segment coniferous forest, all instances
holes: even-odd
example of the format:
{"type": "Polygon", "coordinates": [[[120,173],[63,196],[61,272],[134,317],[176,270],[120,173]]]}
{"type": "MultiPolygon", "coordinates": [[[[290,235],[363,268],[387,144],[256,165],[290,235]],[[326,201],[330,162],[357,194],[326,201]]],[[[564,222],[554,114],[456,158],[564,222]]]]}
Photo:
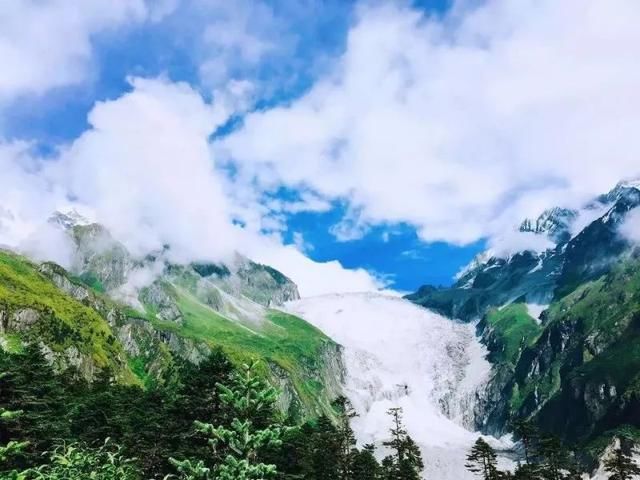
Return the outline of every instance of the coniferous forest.
{"type": "MultiPolygon", "coordinates": [[[[30,347],[20,354],[0,353],[2,372],[0,376],[0,478],[16,480],[56,479],[135,480],[143,479],[228,480],[294,479],[321,480],[419,480],[426,461],[404,427],[401,408],[391,408],[389,439],[384,445],[387,455],[378,463],[374,445],[358,447],[349,421],[356,415],[347,399],[340,397],[334,402],[335,418],[324,416],[300,425],[284,417],[276,407],[279,392],[261,378],[259,362],[235,367],[221,350],[216,350],[197,366],[186,362],[167,372],[162,379],[148,389],[111,383],[107,374],[90,384],[71,371],[57,376],[36,347],[30,347]]],[[[554,480],[583,478],[577,455],[555,438],[541,433],[531,423],[520,421],[512,426],[523,450],[523,459],[513,472],[499,470],[496,451],[480,437],[467,456],[466,468],[483,480],[515,479],[526,480],[554,480]]],[[[604,469],[612,480],[626,480],[640,474],[640,467],[632,460],[633,446],[618,446],[604,463],[604,469]]]]}
{"type": "Polygon", "coordinates": [[[298,426],[282,415],[275,405],[279,392],[262,379],[258,362],[236,368],[220,349],[198,365],[184,363],[166,373],[163,379],[147,389],[113,383],[106,374],[90,384],[71,371],[57,376],[36,347],[30,347],[20,354],[0,353],[2,372],[0,379],[0,478],[17,480],[54,479],[81,480],[191,479],[252,480],[273,478],[321,480],[418,479],[423,466],[419,450],[404,428],[400,409],[389,411],[394,423],[387,448],[389,455],[379,464],[372,444],[359,449],[348,421],[356,415],[345,397],[335,400],[335,418],[321,417],[298,426]]]}

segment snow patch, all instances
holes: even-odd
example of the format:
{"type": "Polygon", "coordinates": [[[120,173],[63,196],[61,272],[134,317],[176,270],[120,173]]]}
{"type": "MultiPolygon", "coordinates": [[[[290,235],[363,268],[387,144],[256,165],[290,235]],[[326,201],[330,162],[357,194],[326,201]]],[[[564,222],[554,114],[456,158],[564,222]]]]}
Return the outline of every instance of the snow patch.
{"type": "Polygon", "coordinates": [[[533,318],[540,324],[540,317],[543,311],[547,309],[549,305],[533,303],[527,303],[526,306],[528,314],[533,318]]]}

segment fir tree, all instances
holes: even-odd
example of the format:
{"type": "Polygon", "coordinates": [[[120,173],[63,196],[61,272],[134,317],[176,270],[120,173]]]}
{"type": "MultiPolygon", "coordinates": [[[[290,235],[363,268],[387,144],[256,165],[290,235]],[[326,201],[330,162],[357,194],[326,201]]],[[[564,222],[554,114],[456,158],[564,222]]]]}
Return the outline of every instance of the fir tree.
{"type": "Polygon", "coordinates": [[[334,402],[334,408],[338,409],[339,415],[337,428],[338,450],[338,456],[335,460],[338,467],[338,479],[343,480],[350,480],[352,477],[352,470],[353,458],[356,452],[355,446],[356,442],[355,435],[350,425],[350,421],[357,415],[350,402],[346,397],[340,396],[334,402]]]}
{"type": "Polygon", "coordinates": [[[513,422],[513,431],[515,434],[521,441],[524,448],[525,458],[527,464],[531,463],[531,459],[534,441],[537,437],[538,433],[537,429],[533,423],[527,420],[522,419],[518,419],[513,422]]]}
{"type": "Polygon", "coordinates": [[[543,480],[543,479],[540,467],[534,463],[524,463],[526,464],[519,465],[516,469],[513,476],[514,480],[543,480]]]}
{"type": "Polygon", "coordinates": [[[375,448],[371,443],[363,446],[362,450],[356,452],[353,459],[352,474],[352,480],[378,480],[381,474],[380,467],[374,455],[375,448]]]}
{"type": "Polygon", "coordinates": [[[612,480],[628,480],[636,476],[640,475],[640,468],[637,463],[633,460],[632,456],[634,450],[627,452],[623,450],[622,446],[617,447],[611,456],[604,460],[605,471],[610,474],[609,479],[612,480]]]}
{"type": "Polygon", "coordinates": [[[541,468],[542,477],[546,480],[561,480],[565,478],[563,470],[569,470],[572,466],[570,461],[568,452],[560,440],[556,437],[550,435],[540,438],[538,443],[537,452],[542,461],[541,468]]]}
{"type": "Polygon", "coordinates": [[[276,477],[276,465],[261,463],[258,457],[262,448],[281,445],[281,439],[285,429],[277,425],[270,425],[259,429],[254,426],[254,421],[259,421],[273,416],[278,393],[275,389],[269,386],[256,374],[257,362],[242,366],[242,371],[234,375],[229,387],[219,384],[220,401],[227,406],[234,416],[229,425],[215,426],[211,424],[198,421],[195,422],[196,430],[209,438],[209,443],[214,456],[221,456],[221,461],[212,469],[207,468],[203,461],[172,461],[184,478],[191,480],[202,479],[233,480],[259,480],[276,477]]]}
{"type": "Polygon", "coordinates": [[[486,441],[479,437],[473,446],[467,458],[467,462],[464,466],[471,472],[480,475],[485,480],[495,480],[500,478],[500,477],[497,467],[497,457],[494,450],[486,441]]]}
{"type": "Polygon", "coordinates": [[[387,413],[392,417],[392,426],[390,430],[391,435],[391,439],[383,444],[390,448],[394,453],[383,460],[384,479],[389,480],[418,480],[420,477],[420,473],[424,468],[422,458],[418,447],[408,434],[402,423],[402,408],[391,408],[387,413]]]}
{"type": "MultiPolygon", "coordinates": [[[[15,421],[22,413],[22,411],[16,410],[9,410],[3,407],[0,407],[0,472],[6,469],[6,464],[8,460],[24,450],[27,446],[29,442],[24,442],[8,439],[9,436],[4,428],[7,423],[15,421]]],[[[9,478],[17,476],[17,472],[13,471],[14,472],[5,472],[3,475],[9,478]]],[[[7,372],[0,372],[0,382],[8,376],[7,372]]],[[[0,384],[0,388],[2,388],[1,383],[0,384]]]]}

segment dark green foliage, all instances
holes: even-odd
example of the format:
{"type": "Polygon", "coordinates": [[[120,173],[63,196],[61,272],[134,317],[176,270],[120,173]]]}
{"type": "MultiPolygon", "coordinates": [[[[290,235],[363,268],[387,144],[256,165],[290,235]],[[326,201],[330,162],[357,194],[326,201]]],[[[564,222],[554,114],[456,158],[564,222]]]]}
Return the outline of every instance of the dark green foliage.
{"type": "Polygon", "coordinates": [[[515,471],[513,476],[514,480],[544,480],[544,477],[542,475],[541,469],[539,465],[532,463],[527,463],[518,466],[515,471]]]}
{"type": "MultiPolygon", "coordinates": [[[[28,347],[21,355],[10,355],[0,351],[0,369],[6,373],[0,380],[0,405],[11,411],[22,411],[21,415],[13,421],[3,425],[1,436],[3,441],[17,439],[29,442],[29,446],[23,454],[28,459],[38,459],[40,453],[52,449],[54,441],[70,439],[69,423],[65,420],[65,389],[63,385],[63,377],[57,377],[36,347],[28,347]]],[[[20,458],[14,466],[18,466],[22,463],[20,458]]]]}
{"type": "Polygon", "coordinates": [[[338,455],[335,460],[338,466],[338,479],[343,480],[350,480],[353,476],[353,469],[354,455],[358,452],[355,448],[356,444],[356,439],[353,431],[350,425],[350,420],[357,416],[349,400],[345,397],[341,396],[333,403],[339,414],[337,428],[337,437],[339,444],[339,450],[338,455]]]}
{"type": "Polygon", "coordinates": [[[207,443],[193,433],[193,423],[197,418],[218,422],[223,420],[225,413],[220,406],[215,385],[219,382],[227,382],[232,371],[231,363],[221,352],[216,351],[198,367],[191,365],[182,366],[156,388],[145,390],[135,386],[125,386],[112,382],[108,374],[103,374],[90,385],[71,373],[56,376],[36,347],[28,347],[23,354],[9,355],[0,351],[0,369],[8,373],[0,381],[0,405],[9,410],[20,410],[24,413],[18,418],[0,426],[0,443],[16,440],[28,441],[29,445],[20,456],[10,459],[7,468],[24,468],[44,461],[43,453],[51,451],[64,442],[81,442],[90,447],[99,447],[107,437],[123,447],[123,453],[130,457],[137,457],[145,478],[161,478],[174,470],[167,461],[170,456],[204,456],[208,448],[207,443]]]}
{"type": "MultiPolygon", "coordinates": [[[[406,464],[395,470],[396,477],[383,477],[372,446],[357,450],[349,422],[354,413],[345,398],[335,402],[335,420],[325,416],[296,428],[283,428],[273,405],[273,391],[269,388],[264,397],[245,390],[242,400],[235,394],[242,389],[235,368],[221,350],[216,350],[199,365],[179,364],[147,389],[118,384],[106,370],[90,384],[71,369],[63,375],[55,374],[37,347],[28,347],[20,354],[10,354],[0,351],[0,382],[0,404],[7,412],[23,411],[21,416],[7,414],[0,424],[0,446],[12,442],[26,442],[17,455],[9,456],[0,471],[63,473],[63,465],[56,465],[56,459],[71,458],[81,471],[93,465],[107,472],[131,463],[126,459],[136,458],[130,477],[116,475],[113,479],[127,478],[160,479],[177,472],[168,458],[199,459],[183,467],[207,474],[219,471],[218,465],[225,461],[234,435],[246,431],[247,421],[252,435],[281,428],[281,442],[262,437],[263,448],[234,446],[251,458],[251,465],[274,465],[281,480],[348,480],[415,479],[414,469],[402,470],[416,462],[417,449],[408,437],[401,443],[402,457],[406,464]],[[105,461],[107,452],[115,455],[116,466],[105,461]],[[196,432],[193,427],[196,420],[201,420],[200,429],[205,435],[196,432]],[[215,452],[206,437],[216,435],[215,452]],[[112,439],[108,446],[103,446],[106,438],[112,439]]],[[[233,463],[229,459],[229,475],[238,475],[233,463]]],[[[82,479],[90,477],[54,476],[49,478],[82,479]]],[[[253,384],[254,379],[246,379],[245,386],[253,384]]]]}
{"type": "Polygon", "coordinates": [[[348,420],[354,416],[351,407],[346,399],[340,398],[334,403],[339,419],[334,423],[325,415],[288,432],[284,439],[283,445],[279,452],[269,458],[278,465],[278,470],[284,472],[283,479],[325,480],[379,480],[383,478],[380,466],[375,457],[373,445],[366,445],[360,450],[356,448],[353,433],[348,425],[348,420]]]}
{"type": "Polygon", "coordinates": [[[485,480],[496,480],[500,478],[500,474],[497,468],[497,457],[494,450],[486,441],[479,437],[472,448],[467,458],[466,468],[471,472],[480,476],[485,480]]]}
{"type": "Polygon", "coordinates": [[[352,480],[376,480],[381,478],[381,468],[376,459],[374,454],[375,450],[373,445],[367,444],[353,455],[352,474],[352,480]]]}
{"type": "Polygon", "coordinates": [[[210,457],[214,458],[216,464],[213,469],[206,467],[202,459],[196,461],[171,459],[183,478],[188,480],[205,479],[232,480],[261,480],[275,477],[277,473],[276,465],[263,463],[259,459],[261,449],[280,446],[285,429],[275,422],[275,404],[278,394],[274,388],[268,386],[257,373],[257,362],[245,365],[233,375],[228,386],[220,383],[217,386],[220,391],[219,399],[229,410],[229,419],[220,426],[196,420],[195,425],[197,431],[207,437],[211,450],[210,457]],[[256,425],[262,422],[266,424],[262,429],[256,425]]]}
{"type": "Polygon", "coordinates": [[[194,263],[190,265],[200,276],[204,277],[208,277],[214,275],[221,277],[226,277],[230,275],[230,271],[226,266],[222,264],[206,263],[194,263]]]}
{"type": "Polygon", "coordinates": [[[404,427],[402,420],[402,408],[391,408],[388,413],[392,419],[392,426],[390,430],[391,439],[383,444],[392,450],[392,455],[388,456],[382,462],[383,476],[384,480],[418,480],[424,467],[420,451],[416,444],[408,434],[404,427]]]}
{"type": "Polygon", "coordinates": [[[640,468],[636,462],[633,459],[631,454],[634,453],[634,450],[626,451],[620,446],[615,449],[612,455],[604,461],[604,470],[610,474],[609,479],[612,480],[628,480],[636,476],[640,475],[640,468]]]}
{"type": "Polygon", "coordinates": [[[125,457],[121,448],[113,445],[107,440],[101,447],[92,449],[78,444],[74,444],[57,447],[49,456],[49,461],[43,465],[23,472],[17,478],[21,480],[83,480],[87,479],[96,480],[141,480],[142,477],[134,459],[125,457]]]}
{"type": "Polygon", "coordinates": [[[571,471],[575,470],[571,460],[571,456],[569,452],[558,438],[553,436],[544,436],[539,439],[536,450],[539,459],[542,476],[545,480],[560,480],[571,477],[565,477],[564,471],[571,471]]]}
{"type": "Polygon", "coordinates": [[[516,419],[512,425],[512,429],[517,439],[521,440],[524,450],[526,464],[531,463],[532,449],[538,437],[538,429],[532,422],[522,419],[516,419]]]}

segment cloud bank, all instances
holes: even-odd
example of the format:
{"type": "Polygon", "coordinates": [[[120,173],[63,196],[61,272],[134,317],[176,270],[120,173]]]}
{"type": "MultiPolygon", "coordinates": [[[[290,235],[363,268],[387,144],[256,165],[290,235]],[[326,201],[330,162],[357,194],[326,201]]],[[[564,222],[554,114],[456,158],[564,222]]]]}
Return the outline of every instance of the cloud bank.
{"type": "Polygon", "coordinates": [[[570,0],[559,2],[553,0],[510,2],[491,0],[476,8],[460,1],[445,18],[434,17],[394,4],[363,5],[348,38],[346,49],[330,73],[318,80],[308,93],[287,105],[254,112],[245,119],[243,128],[216,143],[217,150],[242,171],[247,181],[266,191],[282,186],[309,189],[326,198],[346,200],[358,214],[356,222],[351,214],[333,230],[341,240],[361,237],[369,224],[405,222],[415,226],[423,240],[465,244],[483,237],[494,237],[552,205],[574,206],[612,186],[621,178],[640,174],[640,137],[636,132],[640,119],[640,31],[637,27],[640,4],[633,0],[570,0]]]}
{"type": "MultiPolygon", "coordinates": [[[[114,100],[96,103],[89,116],[90,129],[53,157],[39,158],[28,143],[0,143],[0,168],[3,172],[3,187],[0,191],[0,243],[18,248],[41,260],[54,260],[66,266],[70,265],[71,249],[58,230],[47,225],[46,221],[54,210],[74,208],[105,225],[133,254],[141,256],[170,244],[169,259],[175,262],[188,262],[196,260],[225,261],[238,249],[260,262],[272,265],[299,283],[304,295],[314,295],[340,291],[374,291],[385,284],[365,271],[344,269],[338,262],[315,263],[293,245],[285,246],[277,234],[264,235],[262,218],[242,216],[243,210],[235,208],[228,190],[233,188],[222,171],[218,170],[208,144],[211,133],[235,112],[224,102],[209,104],[188,84],[171,82],[164,78],[152,79],[131,78],[131,91],[114,100]]],[[[317,196],[302,196],[301,201],[280,205],[282,209],[296,209],[303,205],[322,209],[327,207],[317,196]]]]}
{"type": "MultiPolygon", "coordinates": [[[[315,59],[299,63],[306,74],[315,73],[315,81],[299,98],[283,97],[277,106],[267,103],[247,114],[261,94],[273,101],[273,93],[285,88],[272,82],[295,76],[300,46],[307,41],[292,19],[306,18],[319,2],[308,2],[312,9],[276,8],[261,2],[194,2],[188,6],[172,0],[107,2],[100,0],[72,9],[64,1],[13,2],[0,16],[0,104],[65,86],[78,85],[101,73],[93,58],[94,38],[109,32],[151,23],[170,32],[172,49],[193,42],[194,77],[191,84],[171,81],[171,75],[130,79],[130,90],[95,104],[88,116],[89,130],[45,157],[36,149],[37,139],[3,140],[0,124],[0,244],[21,245],[27,250],[64,261],[64,248],[35,240],[52,210],[72,206],[91,213],[137,254],[170,243],[175,261],[224,258],[235,248],[290,275],[306,294],[376,289],[385,283],[365,270],[345,270],[337,261],[318,265],[301,252],[313,249],[304,235],[294,236],[296,245],[283,245],[282,236],[290,214],[329,211],[336,205],[345,206],[345,217],[329,230],[339,242],[365,237],[373,225],[411,224],[423,240],[465,244],[484,238],[505,254],[524,245],[543,249],[538,240],[511,233],[515,225],[551,206],[576,206],[625,178],[640,175],[640,88],[640,28],[640,4],[634,0],[539,0],[470,2],[459,0],[445,16],[430,16],[401,2],[361,2],[341,53],[317,69],[315,59]],[[238,116],[244,117],[227,136],[215,136],[217,129],[238,116]],[[251,16],[254,6],[264,15],[251,16]]],[[[312,33],[315,20],[303,24],[312,33]]]]}

